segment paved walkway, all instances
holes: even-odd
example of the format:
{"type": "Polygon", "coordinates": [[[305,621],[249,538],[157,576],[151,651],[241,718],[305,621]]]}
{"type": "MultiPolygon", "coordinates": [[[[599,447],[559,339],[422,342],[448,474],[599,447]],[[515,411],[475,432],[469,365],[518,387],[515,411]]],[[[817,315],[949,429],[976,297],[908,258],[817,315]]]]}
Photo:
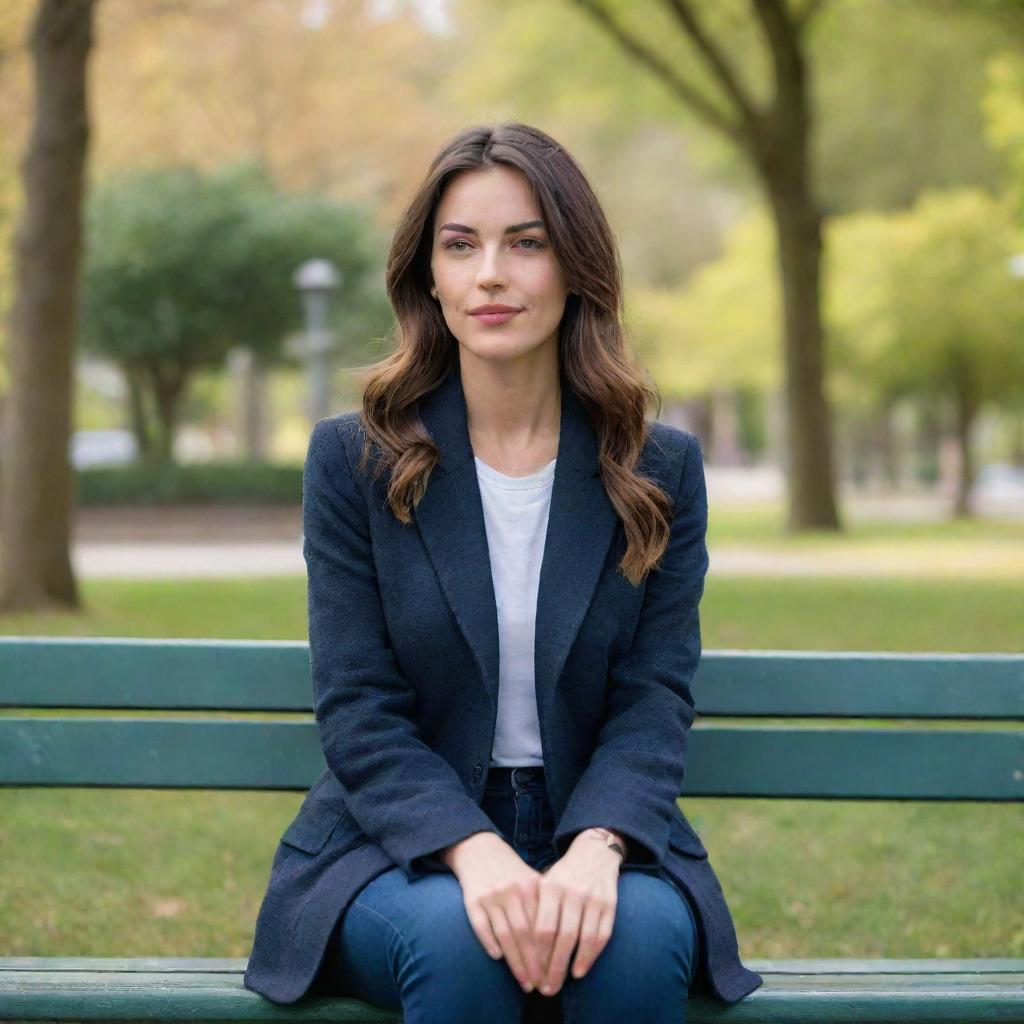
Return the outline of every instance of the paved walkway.
{"type": "MultiPolygon", "coordinates": [[[[245,506],[112,507],[82,507],[75,511],[72,558],[78,575],[83,578],[207,578],[305,575],[300,506],[245,506]]],[[[1020,544],[1006,537],[971,541],[929,537],[896,540],[820,541],[803,544],[735,543],[710,548],[711,576],[809,577],[814,576],[883,577],[962,576],[1024,579],[1024,521],[1022,517],[1020,544]]],[[[894,520],[928,518],[927,511],[915,502],[912,517],[899,501],[886,510],[894,520]]],[[[861,503],[858,512],[877,517],[877,509],[861,503]]]]}
{"type": "MultiPolygon", "coordinates": [[[[930,545],[908,544],[853,545],[848,549],[789,551],[750,545],[729,545],[709,549],[711,576],[807,577],[816,576],[865,577],[911,577],[962,576],[1024,579],[1024,539],[1020,545],[990,543],[930,545]]],[[[83,542],[73,545],[72,559],[79,578],[123,578],[146,579],[305,576],[301,535],[291,540],[197,542],[192,540],[164,541],[83,542]]]]}

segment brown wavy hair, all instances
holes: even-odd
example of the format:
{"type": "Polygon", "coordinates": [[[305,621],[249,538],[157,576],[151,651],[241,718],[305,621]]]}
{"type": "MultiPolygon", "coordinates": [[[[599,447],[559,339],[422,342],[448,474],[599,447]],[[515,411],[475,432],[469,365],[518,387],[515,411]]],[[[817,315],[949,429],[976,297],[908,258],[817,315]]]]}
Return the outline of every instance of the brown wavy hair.
{"type": "Polygon", "coordinates": [[[396,227],[386,263],[386,287],[397,321],[392,333],[396,348],[385,359],[363,370],[361,423],[365,432],[361,471],[374,454],[375,478],[386,469],[391,471],[386,500],[397,518],[408,525],[440,454],[416,413],[417,402],[445,379],[458,359],[458,342],[448,328],[439,305],[429,295],[434,214],[449,181],[458,173],[499,164],[519,169],[529,181],[570,290],[559,327],[559,361],[564,377],[589,413],[598,438],[600,476],[612,506],[623,524],[627,546],[619,568],[635,586],[657,565],[668,543],[673,501],[654,480],[635,471],[648,433],[647,408],[660,409],[660,394],[648,372],[631,352],[624,336],[620,259],[614,237],[594,192],[576,161],[559,143],[538,128],[514,121],[491,126],[471,126],[455,136],[438,152],[396,227]]]}

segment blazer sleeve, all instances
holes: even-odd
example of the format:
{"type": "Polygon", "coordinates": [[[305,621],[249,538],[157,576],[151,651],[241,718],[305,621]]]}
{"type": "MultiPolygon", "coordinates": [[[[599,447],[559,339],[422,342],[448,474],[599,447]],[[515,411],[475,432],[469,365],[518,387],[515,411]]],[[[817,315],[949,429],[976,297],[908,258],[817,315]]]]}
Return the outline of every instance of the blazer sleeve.
{"type": "Polygon", "coordinates": [[[702,452],[696,437],[687,433],[689,443],[685,450],[669,540],[658,569],[650,572],[637,629],[631,646],[609,665],[608,709],[592,758],[573,791],[555,830],[554,841],[559,857],[563,856],[578,831],[599,825],[622,833],[630,844],[626,864],[660,870],[666,853],[673,807],[683,790],[688,734],[696,714],[690,684],[701,657],[699,607],[709,562],[706,545],[707,501],[702,452]]]}
{"type": "Polygon", "coordinates": [[[346,803],[360,828],[400,866],[410,882],[430,871],[449,870],[432,854],[478,831],[497,831],[490,819],[466,789],[453,767],[422,740],[414,720],[415,691],[398,667],[389,639],[373,558],[367,505],[355,478],[339,420],[328,418],[317,421],[310,440],[303,476],[303,552],[307,567],[310,658],[316,725],[327,764],[345,792],[346,803]]]}

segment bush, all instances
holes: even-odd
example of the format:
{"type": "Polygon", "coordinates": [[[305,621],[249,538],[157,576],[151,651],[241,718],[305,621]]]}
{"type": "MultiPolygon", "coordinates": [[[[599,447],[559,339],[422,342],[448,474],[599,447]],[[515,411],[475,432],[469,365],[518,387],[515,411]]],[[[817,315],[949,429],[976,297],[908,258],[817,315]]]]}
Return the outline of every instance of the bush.
{"type": "Polygon", "coordinates": [[[302,466],[274,464],[256,461],[221,462],[179,465],[172,463],[157,465],[137,464],[128,466],[98,467],[80,470],[75,474],[77,505],[126,504],[130,505],[267,503],[276,504],[300,504],[302,496],[302,466]]]}

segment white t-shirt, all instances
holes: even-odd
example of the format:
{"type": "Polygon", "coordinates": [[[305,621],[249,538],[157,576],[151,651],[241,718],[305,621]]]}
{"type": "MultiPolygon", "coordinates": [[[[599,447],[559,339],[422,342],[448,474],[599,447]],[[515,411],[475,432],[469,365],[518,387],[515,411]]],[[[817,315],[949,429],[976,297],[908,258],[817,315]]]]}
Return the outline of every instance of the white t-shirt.
{"type": "Polygon", "coordinates": [[[526,477],[509,477],[475,457],[478,481],[482,500],[497,610],[500,655],[498,708],[491,766],[542,766],[543,760],[536,699],[534,662],[536,606],[556,459],[537,472],[526,477]]]}

